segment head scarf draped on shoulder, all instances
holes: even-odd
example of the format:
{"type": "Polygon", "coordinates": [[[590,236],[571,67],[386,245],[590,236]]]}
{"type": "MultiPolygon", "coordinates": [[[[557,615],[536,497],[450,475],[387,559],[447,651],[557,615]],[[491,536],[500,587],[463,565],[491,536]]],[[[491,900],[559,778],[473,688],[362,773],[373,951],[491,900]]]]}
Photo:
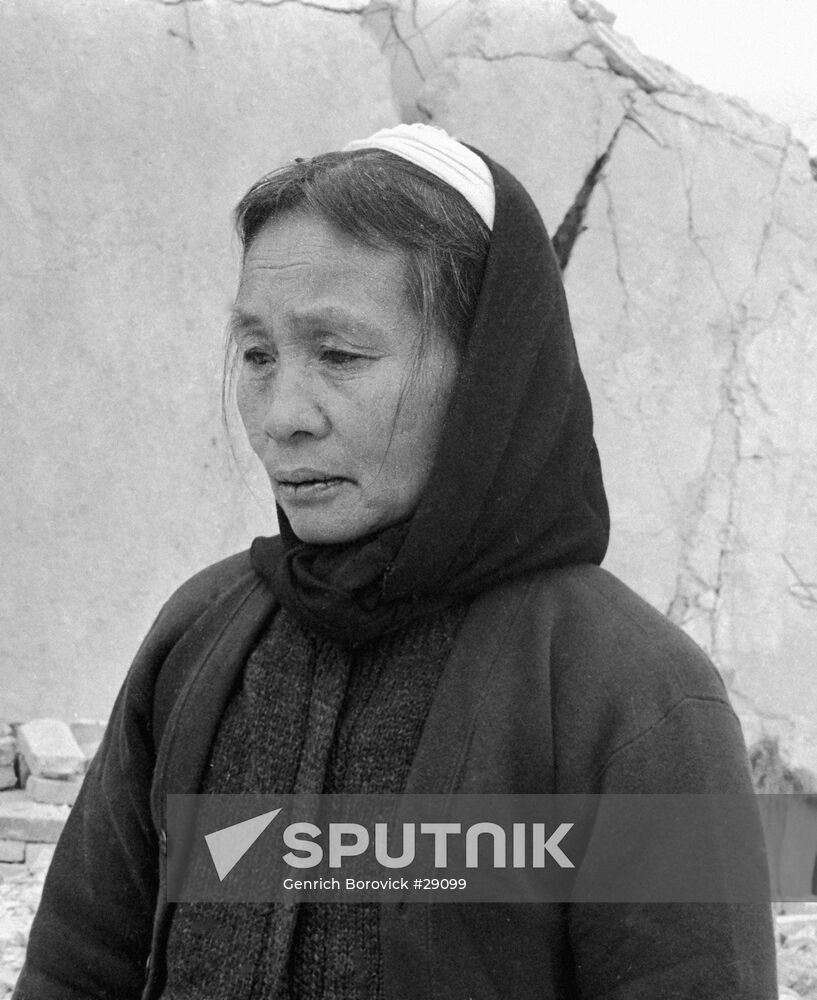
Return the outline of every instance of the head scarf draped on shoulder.
{"type": "Polygon", "coordinates": [[[373,535],[342,545],[305,544],[294,535],[283,511],[278,507],[280,537],[255,539],[251,550],[252,564],[283,604],[306,625],[346,645],[362,645],[412,620],[516,577],[568,564],[601,562],[608,543],[609,519],[598,454],[593,437],[590,399],[578,361],[561,277],[545,226],[528,193],[508,171],[477,150],[472,150],[489,169],[495,195],[491,241],[478,303],[431,476],[413,517],[373,535]]]}

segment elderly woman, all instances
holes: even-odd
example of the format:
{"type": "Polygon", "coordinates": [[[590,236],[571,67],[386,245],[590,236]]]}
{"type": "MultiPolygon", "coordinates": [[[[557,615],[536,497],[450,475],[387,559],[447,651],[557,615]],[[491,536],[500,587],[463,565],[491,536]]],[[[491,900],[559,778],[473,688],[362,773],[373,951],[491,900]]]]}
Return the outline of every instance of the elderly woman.
{"type": "Polygon", "coordinates": [[[244,256],[231,325],[236,400],[251,445],[270,478],[281,534],[203,571],[171,597],[145,641],[118,698],[108,730],[54,856],[16,995],[19,1000],[70,998],[429,998],[769,998],[775,993],[769,909],[761,906],[541,904],[167,904],[165,891],[166,793],[539,793],[746,792],[751,789],[740,730],[716,671],[689,639],[599,566],[608,542],[608,515],[586,386],[579,368],[560,276],[543,224],[530,198],[508,171],[433,127],[404,125],[270,174],[252,187],[236,209],[244,256]]]}

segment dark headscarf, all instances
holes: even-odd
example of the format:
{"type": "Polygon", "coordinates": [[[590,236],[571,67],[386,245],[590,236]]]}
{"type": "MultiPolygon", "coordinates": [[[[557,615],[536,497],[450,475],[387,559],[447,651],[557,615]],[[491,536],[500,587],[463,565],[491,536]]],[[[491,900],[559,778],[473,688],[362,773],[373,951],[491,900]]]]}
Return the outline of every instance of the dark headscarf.
{"type": "Polygon", "coordinates": [[[495,220],[478,304],[429,481],[413,517],[376,534],[337,546],[302,543],[295,535],[279,506],[280,537],[254,539],[251,552],[253,566],[285,606],[308,626],[347,645],[363,644],[410,621],[515,577],[572,563],[600,563],[608,546],[609,518],[598,454],[593,438],[591,402],[578,360],[559,269],[542,219],[526,191],[509,172],[475,149],[491,170],[496,194],[495,220]]]}

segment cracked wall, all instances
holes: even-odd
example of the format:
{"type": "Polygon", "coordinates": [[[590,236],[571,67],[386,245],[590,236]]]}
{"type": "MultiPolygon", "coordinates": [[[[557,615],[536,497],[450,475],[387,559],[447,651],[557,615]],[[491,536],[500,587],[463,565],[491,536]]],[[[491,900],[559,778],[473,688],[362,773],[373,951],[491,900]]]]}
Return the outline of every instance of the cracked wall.
{"type": "Polygon", "coordinates": [[[172,4],[134,0],[92,5],[79,0],[5,0],[0,6],[0,314],[6,376],[0,389],[4,467],[13,471],[0,488],[3,540],[0,555],[0,718],[106,716],[128,664],[163,600],[190,574],[275,528],[266,487],[247,470],[250,490],[230,458],[221,423],[219,390],[223,331],[237,273],[238,247],[231,231],[231,209],[251,181],[295,155],[308,155],[395,121],[388,67],[356,14],[366,0],[258,4],[210,0],[172,4]]]}
{"type": "Polygon", "coordinates": [[[438,39],[435,64],[426,74],[417,103],[425,116],[483,148],[518,174],[533,194],[552,233],[569,236],[565,278],[580,353],[594,401],[597,433],[611,505],[614,530],[607,565],[688,631],[713,656],[750,728],[755,724],[794,741],[801,761],[817,770],[817,586],[817,441],[817,192],[806,153],[784,127],[766,120],[738,101],[709,94],[616,36],[606,11],[597,4],[563,0],[475,0],[446,40],[438,39]]]}

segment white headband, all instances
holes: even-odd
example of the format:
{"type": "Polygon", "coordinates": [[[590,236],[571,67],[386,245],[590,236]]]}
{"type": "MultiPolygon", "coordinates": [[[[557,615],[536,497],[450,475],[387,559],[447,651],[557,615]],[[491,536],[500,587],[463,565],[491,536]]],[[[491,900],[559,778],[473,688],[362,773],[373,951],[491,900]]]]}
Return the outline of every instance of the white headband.
{"type": "Polygon", "coordinates": [[[465,197],[490,229],[493,225],[495,208],[495,195],[493,181],[486,162],[439,127],[419,124],[402,124],[378,131],[369,138],[350,142],[343,147],[343,152],[374,148],[386,150],[423,168],[441,179],[465,197]]]}

